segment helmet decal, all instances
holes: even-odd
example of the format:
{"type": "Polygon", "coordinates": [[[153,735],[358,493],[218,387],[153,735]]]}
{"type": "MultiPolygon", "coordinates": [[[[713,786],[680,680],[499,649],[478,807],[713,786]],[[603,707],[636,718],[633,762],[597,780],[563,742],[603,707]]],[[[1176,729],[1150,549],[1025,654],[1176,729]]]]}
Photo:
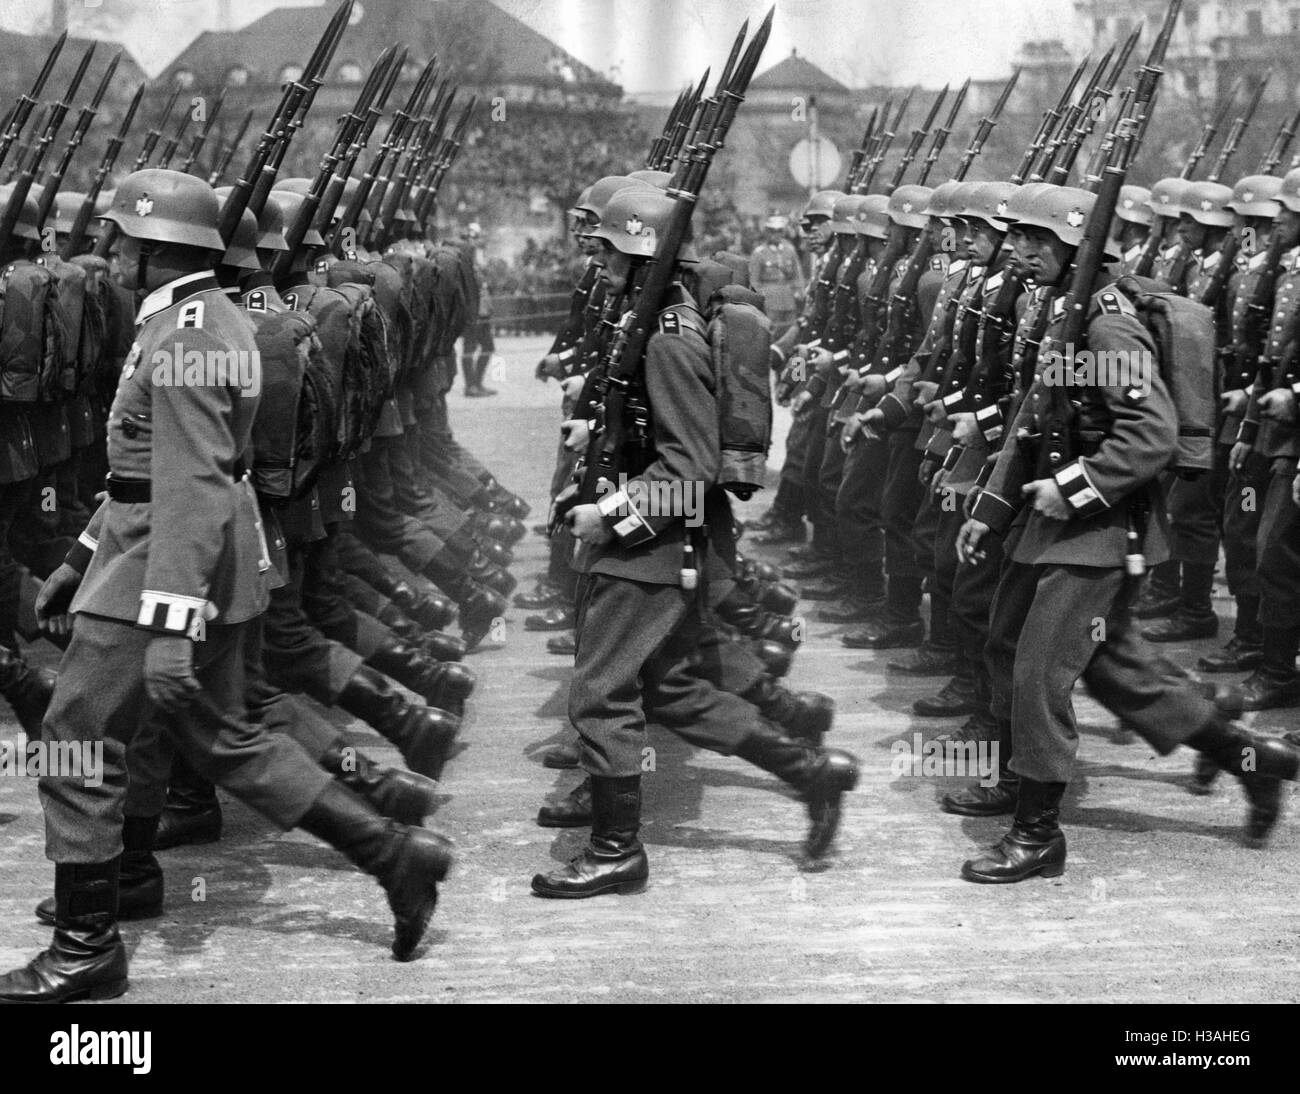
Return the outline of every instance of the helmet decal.
{"type": "Polygon", "coordinates": [[[1200,207],[1202,211],[1210,211],[1213,207],[1213,203],[1207,199],[1203,199],[1200,203],[1200,207]]]}
{"type": "Polygon", "coordinates": [[[154,207],[154,202],[149,196],[146,191],[135,203],[135,209],[138,216],[145,217],[150,215],[154,207]]]}
{"type": "Polygon", "coordinates": [[[1066,221],[1069,226],[1077,228],[1082,225],[1085,218],[1083,212],[1080,208],[1075,207],[1066,214],[1066,221]]]}
{"type": "Polygon", "coordinates": [[[625,222],[625,228],[628,234],[633,236],[637,236],[641,235],[644,227],[644,223],[639,216],[634,215],[625,222]]]}

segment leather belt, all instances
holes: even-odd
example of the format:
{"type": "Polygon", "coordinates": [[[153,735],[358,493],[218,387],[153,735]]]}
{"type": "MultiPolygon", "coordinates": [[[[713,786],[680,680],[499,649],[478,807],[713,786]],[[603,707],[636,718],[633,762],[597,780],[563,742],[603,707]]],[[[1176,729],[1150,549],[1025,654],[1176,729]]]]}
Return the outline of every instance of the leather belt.
{"type": "MultiPolygon", "coordinates": [[[[126,478],[117,476],[110,472],[106,477],[106,490],[110,499],[121,503],[134,504],[149,503],[151,499],[151,480],[126,478]]],[[[233,470],[233,481],[237,482],[245,478],[246,470],[243,461],[236,461],[233,470]]]]}

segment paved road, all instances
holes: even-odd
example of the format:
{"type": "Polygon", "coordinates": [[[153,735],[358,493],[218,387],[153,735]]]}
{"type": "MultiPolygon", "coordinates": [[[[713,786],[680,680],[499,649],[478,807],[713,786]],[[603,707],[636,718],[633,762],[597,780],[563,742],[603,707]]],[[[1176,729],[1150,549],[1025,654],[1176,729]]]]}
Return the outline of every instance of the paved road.
{"type": "MultiPolygon", "coordinates": [[[[930,683],[887,678],[882,655],[842,649],[836,628],[813,623],[792,675],[794,685],[828,692],[840,705],[833,740],[865,761],[835,855],[821,870],[801,868],[802,809],[774,780],[738,761],[696,752],[652,729],[657,770],[646,778],[646,828],[653,880],[644,895],[577,902],[537,901],[527,890],[532,873],[574,853],[582,833],[540,830],[532,817],[546,795],[567,793],[577,776],[542,769],[535,752],[562,735],[568,665],[544,651],[545,636],[522,631],[522,612],[512,610],[504,642],[471,657],[481,683],[436,823],[457,840],[461,853],[422,960],[399,966],[387,956],[390,928],[381,891],[324,846],[301,834],[279,835],[237,803],[228,805],[228,836],[220,846],[167,852],[168,915],[124,928],[132,954],[132,1001],[979,1001],[1295,1001],[1300,998],[1295,887],[1300,865],[1295,793],[1270,849],[1250,852],[1241,844],[1242,796],[1228,780],[1208,799],[1186,792],[1189,754],[1158,758],[1143,744],[1118,744],[1111,717],[1080,695],[1081,762],[1064,811],[1070,843],[1069,869],[1062,879],[991,888],[969,885],[957,877],[962,860],[998,836],[1004,823],[947,817],[934,803],[956,780],[896,773],[890,746],[952,726],[905,713],[930,683]]],[[[513,340],[489,385],[502,389],[495,400],[452,399],[457,434],[541,513],[554,445],[556,388],[530,379],[540,342],[513,340]]],[[[25,778],[0,778],[0,963],[7,967],[29,957],[47,937],[28,909],[51,885],[34,785],[25,778]]],[[[515,571],[524,583],[543,566],[543,542],[532,535],[522,543],[515,571]]],[[[396,759],[385,743],[353,723],[354,741],[382,761],[396,759]]],[[[0,739],[23,740],[6,712],[0,715],[0,739]]],[[[1284,716],[1264,715],[1260,726],[1281,726],[1284,716]]],[[[1198,650],[1189,646],[1174,651],[1187,664],[1198,650]]],[[[743,508],[754,515],[767,503],[762,496],[743,508]]]]}

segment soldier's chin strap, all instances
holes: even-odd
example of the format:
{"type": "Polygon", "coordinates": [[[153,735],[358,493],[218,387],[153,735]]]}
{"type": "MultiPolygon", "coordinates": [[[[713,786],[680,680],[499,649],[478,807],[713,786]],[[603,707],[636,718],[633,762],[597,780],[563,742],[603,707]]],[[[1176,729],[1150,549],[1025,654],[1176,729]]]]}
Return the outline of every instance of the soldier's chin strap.
{"type": "Polygon", "coordinates": [[[147,274],[148,270],[148,261],[154,252],[154,241],[138,240],[139,249],[137,258],[136,283],[138,290],[148,292],[147,274]]]}

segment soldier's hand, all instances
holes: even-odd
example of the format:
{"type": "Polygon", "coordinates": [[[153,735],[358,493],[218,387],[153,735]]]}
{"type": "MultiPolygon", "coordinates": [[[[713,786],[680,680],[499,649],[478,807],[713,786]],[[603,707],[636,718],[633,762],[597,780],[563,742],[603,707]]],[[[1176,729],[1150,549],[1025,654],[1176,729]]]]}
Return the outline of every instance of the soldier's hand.
{"type": "Polygon", "coordinates": [[[840,438],[840,446],[843,452],[848,453],[862,432],[863,423],[861,415],[853,415],[844,425],[840,438]]]}
{"type": "Polygon", "coordinates": [[[1237,389],[1223,392],[1221,396],[1222,408],[1223,413],[1228,415],[1242,413],[1246,408],[1248,401],[1248,393],[1241,389],[1237,389]]]}
{"type": "Polygon", "coordinates": [[[1278,388],[1265,393],[1259,400],[1260,413],[1263,417],[1282,422],[1294,422],[1297,418],[1296,398],[1288,388],[1278,388]]]}
{"type": "Polygon", "coordinates": [[[957,539],[957,554],[960,562],[968,564],[983,561],[986,556],[986,550],[979,547],[984,537],[990,530],[989,525],[969,517],[961,526],[957,539]]]}
{"type": "Polygon", "coordinates": [[[953,429],[953,441],[959,444],[969,445],[979,438],[980,433],[975,423],[975,415],[964,411],[952,417],[953,429]]]}
{"type": "Polygon", "coordinates": [[[917,402],[923,405],[929,404],[936,398],[939,386],[938,383],[931,381],[917,381],[913,386],[914,395],[917,402]]]}
{"type": "Polygon", "coordinates": [[[805,389],[797,393],[791,402],[792,411],[797,414],[801,411],[811,402],[813,397],[811,392],[805,389]]]}
{"type": "Polygon", "coordinates": [[[863,396],[872,401],[878,401],[886,392],[888,384],[884,376],[876,372],[865,376],[863,380],[862,389],[863,396]]]}
{"type": "Polygon", "coordinates": [[[144,680],[146,692],[153,703],[162,710],[175,711],[184,709],[202,689],[193,671],[193,643],[188,637],[161,635],[151,639],[146,649],[144,667],[144,680]]]}
{"type": "Polygon", "coordinates": [[[559,381],[561,389],[565,398],[570,399],[576,399],[581,392],[585,382],[585,377],[581,375],[572,376],[564,378],[559,381]]]}
{"type": "Polygon", "coordinates": [[[862,374],[855,369],[849,369],[846,375],[843,385],[849,392],[859,392],[864,388],[867,377],[862,374]]]}
{"type": "Polygon", "coordinates": [[[72,617],[67,610],[82,580],[82,574],[64,562],[45,580],[35,602],[34,610],[37,621],[41,628],[54,635],[69,635],[72,630],[72,617]]]}
{"type": "Polygon", "coordinates": [[[885,425],[885,416],[883,411],[877,408],[872,408],[861,415],[863,424],[862,435],[866,440],[882,440],[885,425]]]}
{"type": "Polygon", "coordinates": [[[1230,452],[1228,463],[1231,471],[1240,473],[1243,469],[1253,450],[1251,445],[1238,441],[1233,446],[1230,452]]]}
{"type": "Polygon", "coordinates": [[[1034,509],[1048,518],[1062,521],[1070,519],[1070,511],[1054,478],[1046,478],[1033,481],[1022,487],[1022,494],[1031,501],[1034,509]]]}
{"type": "Polygon", "coordinates": [[[935,399],[924,404],[924,412],[929,421],[937,425],[941,425],[947,422],[947,414],[942,400],[935,399]]]}
{"type": "Polygon", "coordinates": [[[613,539],[613,535],[594,504],[576,505],[568,514],[567,520],[575,537],[582,542],[594,546],[603,545],[613,539]]]}
{"type": "Polygon", "coordinates": [[[831,351],[822,347],[818,347],[809,351],[807,358],[810,365],[817,369],[823,368],[827,366],[831,363],[832,357],[831,351]]]}
{"type": "Polygon", "coordinates": [[[590,430],[589,423],[584,419],[568,419],[562,423],[561,430],[564,440],[565,449],[579,455],[585,455],[589,440],[590,430]]]}

